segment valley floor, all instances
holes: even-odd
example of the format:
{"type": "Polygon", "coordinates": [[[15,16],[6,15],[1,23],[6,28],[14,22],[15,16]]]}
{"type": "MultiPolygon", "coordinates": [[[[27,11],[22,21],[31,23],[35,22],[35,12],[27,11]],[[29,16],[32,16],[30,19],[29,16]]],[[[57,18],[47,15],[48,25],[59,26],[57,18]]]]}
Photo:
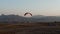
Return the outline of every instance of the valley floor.
{"type": "Polygon", "coordinates": [[[60,26],[41,26],[38,24],[0,24],[0,34],[60,34],[60,26]]]}

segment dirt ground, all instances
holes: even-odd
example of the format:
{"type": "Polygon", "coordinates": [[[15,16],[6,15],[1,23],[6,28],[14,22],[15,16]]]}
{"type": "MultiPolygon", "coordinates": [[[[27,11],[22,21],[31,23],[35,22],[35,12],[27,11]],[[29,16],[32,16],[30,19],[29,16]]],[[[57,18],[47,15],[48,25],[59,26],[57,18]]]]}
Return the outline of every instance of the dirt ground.
{"type": "Polygon", "coordinates": [[[42,26],[38,24],[0,24],[0,34],[60,34],[60,26],[42,26]]]}

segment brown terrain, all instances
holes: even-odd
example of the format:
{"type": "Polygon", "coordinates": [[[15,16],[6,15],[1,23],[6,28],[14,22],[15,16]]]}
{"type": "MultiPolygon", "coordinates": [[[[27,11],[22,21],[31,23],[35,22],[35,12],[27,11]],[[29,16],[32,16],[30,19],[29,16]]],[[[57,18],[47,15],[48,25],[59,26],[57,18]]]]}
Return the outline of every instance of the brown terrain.
{"type": "Polygon", "coordinates": [[[60,23],[24,23],[22,24],[0,24],[0,34],[60,34],[60,24],[59,26],[60,23]]]}

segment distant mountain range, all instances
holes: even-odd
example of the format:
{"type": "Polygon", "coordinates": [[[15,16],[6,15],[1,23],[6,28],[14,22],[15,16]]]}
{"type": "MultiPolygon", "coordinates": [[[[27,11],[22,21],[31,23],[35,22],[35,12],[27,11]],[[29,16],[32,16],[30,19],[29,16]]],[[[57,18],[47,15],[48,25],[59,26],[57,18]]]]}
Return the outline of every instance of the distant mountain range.
{"type": "Polygon", "coordinates": [[[16,15],[1,15],[0,18],[0,22],[10,22],[8,23],[17,22],[54,22],[55,21],[60,22],[60,16],[49,16],[37,15],[33,16],[29,18],[16,15]]]}
{"type": "Polygon", "coordinates": [[[38,15],[30,17],[33,18],[40,22],[54,22],[55,21],[60,22],[60,16],[47,16],[38,15]]]}
{"type": "Polygon", "coordinates": [[[32,18],[38,18],[45,17],[47,16],[40,15],[36,15],[31,17],[32,18]]]}

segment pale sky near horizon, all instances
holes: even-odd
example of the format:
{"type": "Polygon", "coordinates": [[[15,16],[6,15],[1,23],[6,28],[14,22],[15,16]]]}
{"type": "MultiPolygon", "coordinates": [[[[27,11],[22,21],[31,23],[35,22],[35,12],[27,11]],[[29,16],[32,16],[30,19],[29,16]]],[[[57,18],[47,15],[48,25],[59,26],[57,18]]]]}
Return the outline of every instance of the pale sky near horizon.
{"type": "Polygon", "coordinates": [[[24,13],[26,12],[30,12],[34,15],[40,15],[53,16],[60,16],[60,0],[0,0],[0,14],[17,14],[23,16],[24,13]],[[26,9],[27,9],[27,10],[26,11],[26,9]]]}

